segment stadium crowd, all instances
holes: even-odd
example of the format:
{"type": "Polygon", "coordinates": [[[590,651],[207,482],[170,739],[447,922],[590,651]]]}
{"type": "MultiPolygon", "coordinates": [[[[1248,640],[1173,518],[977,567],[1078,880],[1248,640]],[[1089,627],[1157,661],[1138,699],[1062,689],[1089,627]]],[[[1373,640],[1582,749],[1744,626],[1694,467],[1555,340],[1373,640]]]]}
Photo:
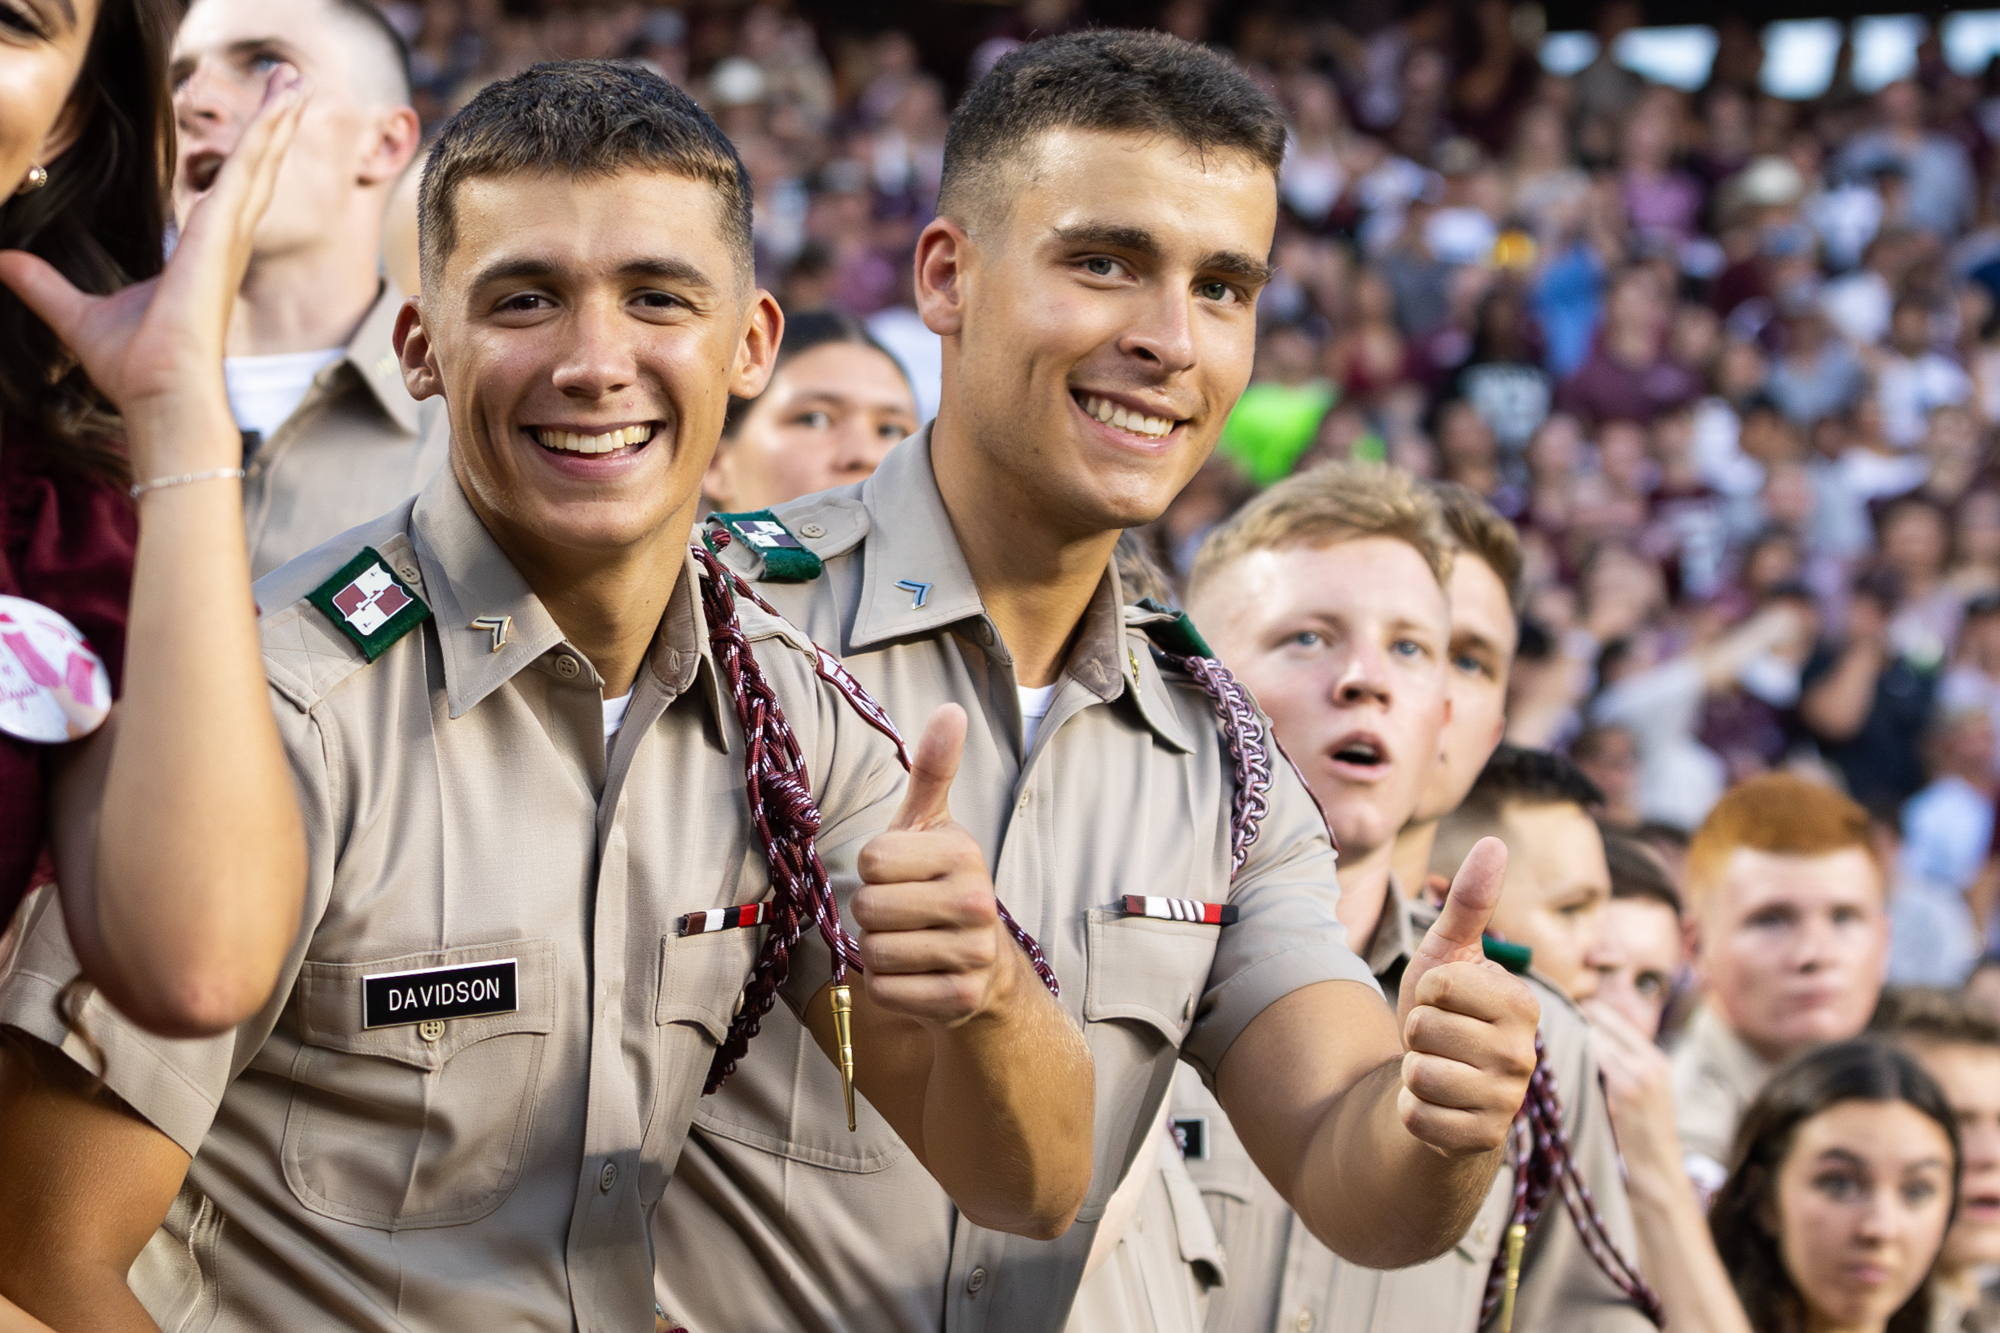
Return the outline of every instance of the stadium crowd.
{"type": "MultiPolygon", "coordinates": [[[[1198,985],[1178,1014],[1183,1066],[1109,1181],[1053,1317],[1075,1333],[1463,1327],[2000,1333],[2000,56],[1981,78],[1953,68],[1932,32],[1906,74],[1863,89],[1844,46],[1825,92],[1801,101],[1766,91],[1759,31],[1728,19],[1698,89],[1650,81],[1616,59],[1641,7],[1602,3],[1589,64],[1545,68],[1541,8],[1498,0],[1254,9],[1169,0],[1149,27],[1226,57],[1284,117],[1275,224],[1247,379],[1210,458],[1117,544],[1111,582],[1165,664],[1216,657],[1254,691],[1338,846],[1345,939],[1407,1024],[1433,950],[1505,841],[1483,954],[1540,1007],[1527,1090],[1498,1183],[1456,1247],[1413,1268],[1354,1264],[1270,1163],[1272,1132],[1199,1060],[1198,985]]],[[[0,1208],[0,1330],[94,1326],[63,1280],[60,1192],[23,1188],[82,1106],[152,1126],[174,1164],[163,1236],[197,1259],[170,1274],[149,1218],[112,1274],[125,1315],[198,1307],[210,1193],[228,1197],[245,1107],[178,1133],[183,1102],[130,1073],[141,1042],[258,1029],[221,1083],[276,1077],[250,1053],[332,1013],[331,1003],[267,1001],[299,903],[253,886],[299,879],[302,841],[261,703],[253,624],[225,620],[191,643],[166,612],[215,569],[231,596],[436,482],[455,444],[442,396],[413,402],[408,295],[439,283],[437,160],[542,61],[598,61],[687,90],[742,158],[753,221],[749,265],[785,319],[760,394],[729,397],[699,490],[715,575],[786,582],[765,534],[810,553],[838,520],[801,498],[868,479],[973,555],[978,539],[929,475],[927,427],[988,361],[947,354],[937,223],[954,105],[1018,51],[1101,26],[1084,0],[983,9],[965,68],[930,68],[911,33],[846,27],[770,5],[524,5],[492,0],[195,0],[178,32],[118,32],[169,80],[177,130],[166,262],[125,238],[82,266],[46,239],[59,225],[118,232],[62,175],[0,133],[6,168],[29,172],[0,234],[96,293],[158,275],[157,295],[119,324],[51,275],[1,258],[0,347],[9,439],[1,612],[42,597],[82,624],[121,693],[116,764],[87,816],[76,770],[10,738],[0,860],[0,1147],[20,1166],[0,1208]],[[175,344],[222,365],[229,412],[145,374],[175,344]],[[242,477],[242,528],[190,498],[222,473],[242,477]],[[55,957],[70,970],[38,1018],[20,980],[55,957]],[[121,495],[187,501],[141,529],[121,495]],[[258,830],[224,847],[187,835],[219,824],[258,830]]],[[[757,1232],[756,1135],[803,1162],[818,1141],[698,1119],[651,1229],[659,1328],[760,1327],[768,1312],[693,1271],[713,1262],[807,1274],[815,1329],[928,1326],[929,1313],[875,1323],[810,1244],[757,1232]]],[[[1030,686],[1027,649],[996,610],[981,643],[1014,645],[1019,697],[997,705],[1028,773],[1045,717],[1082,727],[1059,693],[1097,631],[1079,610],[1030,686]]],[[[245,1309],[331,1310],[345,1271],[308,1237],[263,1265],[245,1309]]],[[[286,1131],[275,1197],[339,1189],[286,1131]]],[[[633,759],[611,677],[600,661],[606,766],[633,759]]],[[[412,1228],[479,1220],[412,1162],[410,1192],[444,1199],[412,1228]]],[[[363,552],[415,591],[417,548],[400,534],[363,552]]],[[[741,1033],[741,1012],[653,1017],[641,1025],[741,1033]]],[[[762,586],[816,635],[854,621],[762,586]]],[[[403,633],[388,602],[382,624],[354,635],[369,665],[403,633]]],[[[1077,398],[1099,424],[1150,431],[1136,407],[1077,398]]],[[[1013,1184],[934,1169],[953,1201],[1013,1184]]],[[[313,1193],[309,1212],[373,1226],[383,1219],[313,1193]]],[[[499,655],[514,621],[469,609],[499,655]]],[[[344,1050],[422,1064],[362,1032],[344,1050]]],[[[104,717],[70,698],[67,737],[78,738],[104,717]]],[[[620,1197],[610,1156],[581,1193],[620,1197]]],[[[999,909],[1046,981],[1052,961],[999,909]]],[[[1111,1070],[1096,1046],[1100,1130],[1111,1070]]],[[[96,56],[75,77],[115,85],[96,56]]]]}

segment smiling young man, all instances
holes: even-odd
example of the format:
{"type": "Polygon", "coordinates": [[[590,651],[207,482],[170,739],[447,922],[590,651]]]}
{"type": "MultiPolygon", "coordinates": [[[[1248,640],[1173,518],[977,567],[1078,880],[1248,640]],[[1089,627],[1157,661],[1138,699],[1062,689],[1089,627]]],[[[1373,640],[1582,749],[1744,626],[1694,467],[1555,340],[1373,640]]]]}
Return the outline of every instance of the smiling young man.
{"type": "MultiPolygon", "coordinates": [[[[858,1086],[966,1215],[998,1228],[1049,1236],[1065,1228],[1087,1185],[1091,1071],[1083,1042],[1004,932],[977,848],[944,808],[958,741],[950,711],[925,732],[907,791],[893,741],[797,630],[739,600],[687,540],[729,393],[754,394],[769,372],[781,318],[750,278],[749,186],[739,159],[710,119],[657,75],[619,64],[549,64],[487,87],[441,134],[423,188],[424,298],[398,317],[398,349],[413,394],[446,400],[452,462],[414,499],[259,582],[266,670],[305,816],[309,869],[304,930],[267,1007],[235,1031],[199,1043],[152,1040],[86,994],[75,1022],[64,991],[75,970],[57,912],[32,915],[1,985],[0,1291],[57,1328],[644,1329],[654,1316],[649,1222],[704,1084],[725,1076],[777,994],[831,1044],[837,1027],[825,995],[833,955],[813,935],[836,891],[863,935],[852,1017],[858,1086]]],[[[839,1082],[812,1087],[840,1120],[839,1082]]]]}
{"type": "MultiPolygon", "coordinates": [[[[826,1079],[797,1058],[807,1038],[778,1015],[725,1095],[703,1109],[659,1218],[663,1308],[697,1331],[1060,1330],[1076,1296],[1107,1200],[1124,1174],[1155,1161],[1152,1128],[1177,1059],[1210,1078],[1261,1166],[1327,1242],[1367,1263],[1408,1264],[1448,1247],[1484,1194],[1531,1065],[1534,1006],[1524,987],[1479,956],[1478,929],[1497,876],[1498,847],[1469,871],[1401,994],[1412,1054],[1337,919],[1332,846],[1312,800],[1184,621],[1125,603],[1112,556],[1120,531],[1155,518],[1210,453],[1250,370],[1286,130],[1276,107],[1224,57],[1160,34],[1100,32],[1050,39],[1010,53],[962,103],[950,127],[939,215],[918,240],[918,307],[944,343],[943,403],[933,427],[896,447],[867,483],[721,523],[733,538],[724,554],[851,668],[906,725],[955,700],[973,716],[957,806],[988,854],[1003,901],[1043,945],[1096,1058],[1095,1177],[1077,1226],[1053,1245],[999,1236],[956,1213],[867,1110],[857,1137],[820,1103],[826,1079]],[[1240,770],[1216,722],[1221,708],[1241,746],[1240,770]]],[[[1162,1326],[1143,1289],[1097,1328],[1162,1326]]]]}

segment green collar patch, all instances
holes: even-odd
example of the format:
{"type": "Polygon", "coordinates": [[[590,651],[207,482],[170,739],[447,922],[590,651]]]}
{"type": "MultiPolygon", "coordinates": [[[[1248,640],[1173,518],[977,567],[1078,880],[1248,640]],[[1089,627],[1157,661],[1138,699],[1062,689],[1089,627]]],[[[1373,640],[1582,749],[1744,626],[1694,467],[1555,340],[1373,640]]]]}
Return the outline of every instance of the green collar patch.
{"type": "Polygon", "coordinates": [[[396,641],[428,619],[431,613],[425,602],[399,577],[375,548],[365,548],[306,598],[360,647],[371,664],[396,641]]]}
{"type": "Polygon", "coordinates": [[[712,513],[709,519],[719,524],[736,540],[762,557],[765,566],[764,579],[771,582],[790,583],[808,582],[819,577],[824,567],[820,558],[801,543],[769,509],[736,513],[712,513]]]}
{"type": "Polygon", "coordinates": [[[1173,615],[1172,620],[1147,624],[1140,626],[1157,647],[1173,655],[1212,658],[1216,655],[1199,633],[1190,617],[1184,612],[1176,612],[1150,597],[1140,599],[1137,605],[1150,612],[1173,615]]]}
{"type": "Polygon", "coordinates": [[[1498,963],[1511,973],[1520,974],[1527,972],[1532,962],[1532,950],[1528,946],[1502,941],[1489,936],[1482,936],[1483,952],[1487,958],[1498,963]]]}

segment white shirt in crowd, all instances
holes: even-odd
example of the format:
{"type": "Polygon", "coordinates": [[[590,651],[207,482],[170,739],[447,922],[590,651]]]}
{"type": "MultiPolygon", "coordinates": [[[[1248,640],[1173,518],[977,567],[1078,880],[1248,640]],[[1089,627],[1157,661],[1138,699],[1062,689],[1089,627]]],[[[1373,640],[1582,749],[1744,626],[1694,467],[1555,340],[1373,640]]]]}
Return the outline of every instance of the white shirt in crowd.
{"type": "Polygon", "coordinates": [[[225,383],[232,414],[240,429],[254,432],[267,439],[294,413],[311,388],[316,376],[326,367],[340,360],[346,353],[344,346],[305,352],[258,356],[227,357],[224,363],[225,383]]]}

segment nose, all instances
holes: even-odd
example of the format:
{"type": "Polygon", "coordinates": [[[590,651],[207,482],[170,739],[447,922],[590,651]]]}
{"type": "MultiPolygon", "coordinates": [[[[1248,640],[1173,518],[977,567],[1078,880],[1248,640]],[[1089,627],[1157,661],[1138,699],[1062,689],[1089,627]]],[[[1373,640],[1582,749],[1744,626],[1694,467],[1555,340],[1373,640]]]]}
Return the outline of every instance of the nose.
{"type": "Polygon", "coordinates": [[[848,413],[833,433],[833,466],[836,472],[861,476],[871,474],[887,450],[888,443],[876,423],[864,413],[848,413]]]}
{"type": "Polygon", "coordinates": [[[1378,646],[1351,640],[1336,672],[1332,694],[1335,702],[1344,706],[1373,704],[1386,708],[1392,701],[1385,655],[1378,646]]]}
{"type": "Polygon", "coordinates": [[[222,81],[217,78],[210,59],[198,59],[173,93],[173,105],[177,127],[186,134],[204,127],[213,127],[227,121],[227,110],[223,97],[222,81]]]}
{"type": "Polygon", "coordinates": [[[1119,348],[1125,354],[1146,364],[1162,378],[1187,371],[1196,363],[1191,293],[1161,283],[1135,322],[1119,339],[1119,348]]]}
{"type": "Polygon", "coordinates": [[[637,378],[636,364],[623,333],[623,322],[619,313],[604,303],[585,300],[575,306],[571,317],[572,333],[566,355],[551,375],[554,386],[569,398],[587,400],[600,399],[633,386],[637,378]]]}

